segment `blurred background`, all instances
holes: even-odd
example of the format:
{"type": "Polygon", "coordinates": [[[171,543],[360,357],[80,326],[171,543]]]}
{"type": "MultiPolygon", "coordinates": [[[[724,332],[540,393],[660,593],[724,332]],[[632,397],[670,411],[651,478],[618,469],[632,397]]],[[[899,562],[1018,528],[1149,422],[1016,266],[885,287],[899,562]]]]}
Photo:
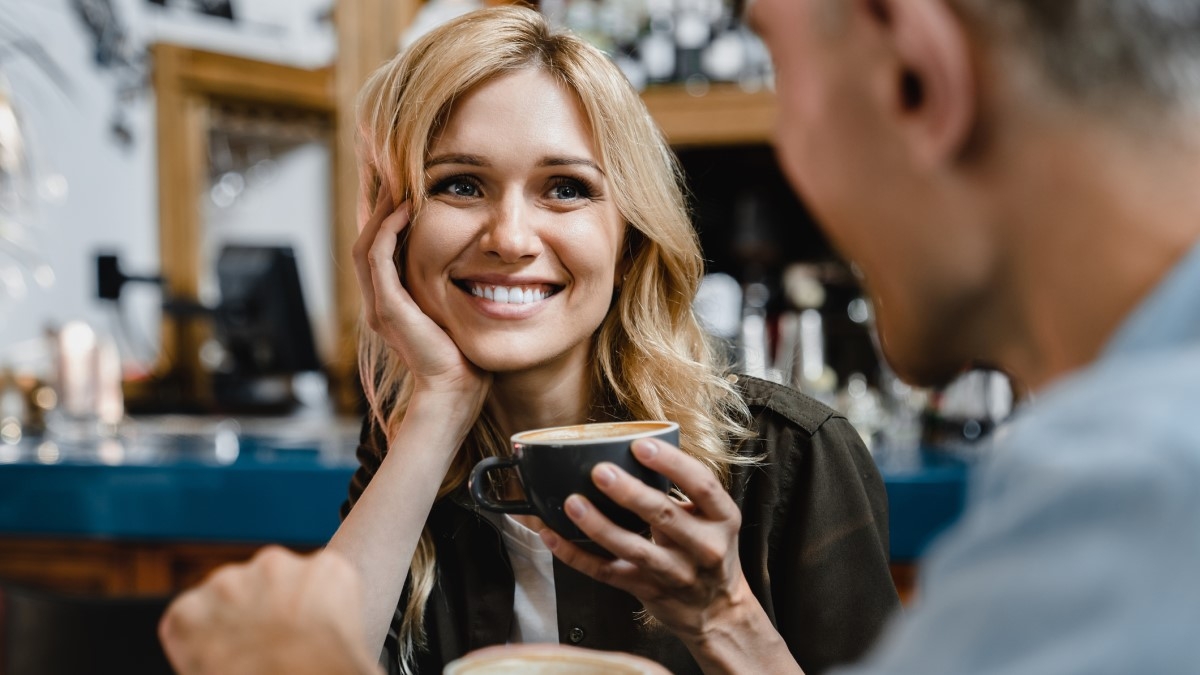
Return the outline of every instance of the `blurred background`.
{"type": "MultiPolygon", "coordinates": [[[[337,508],[345,494],[362,407],[353,355],[359,302],[349,261],[357,194],[351,109],[367,73],[432,26],[486,3],[475,0],[3,0],[0,4],[0,586],[94,598],[167,598],[217,565],[271,541],[302,550],[322,545],[337,525],[337,508]]],[[[884,471],[893,510],[893,556],[903,592],[912,594],[911,564],[929,540],[958,514],[965,472],[987,435],[1013,410],[1013,387],[1000,372],[972,371],[943,391],[915,390],[898,381],[875,355],[871,303],[862,294],[853,266],[838,257],[787,184],[769,145],[776,114],[771,63],[760,41],[741,23],[731,0],[542,0],[538,7],[554,24],[575,30],[610,55],[638,90],[682,161],[708,270],[695,310],[738,370],[796,387],[838,409],[854,423],[884,471]]],[[[0,629],[34,630],[34,609],[0,615],[0,629]]],[[[25,656],[33,672],[49,672],[54,649],[25,656]]],[[[21,672],[11,652],[0,652],[0,672],[21,672]]],[[[152,659],[131,672],[163,665],[152,659]]]]}

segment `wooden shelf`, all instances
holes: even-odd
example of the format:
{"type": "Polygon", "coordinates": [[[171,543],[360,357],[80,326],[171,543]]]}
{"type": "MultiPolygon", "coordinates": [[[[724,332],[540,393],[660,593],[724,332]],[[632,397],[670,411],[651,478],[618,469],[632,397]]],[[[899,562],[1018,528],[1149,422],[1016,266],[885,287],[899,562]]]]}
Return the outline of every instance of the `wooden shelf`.
{"type": "Polygon", "coordinates": [[[702,96],[693,95],[680,86],[650,87],[641,95],[652,115],[658,123],[672,146],[677,147],[769,143],[773,132],[776,114],[776,99],[773,91],[768,90],[752,93],[745,92],[735,85],[713,85],[702,96]]]}
{"type": "Polygon", "coordinates": [[[180,87],[189,93],[267,103],[278,106],[291,106],[331,113],[335,110],[333,68],[305,69],[159,42],[151,47],[159,83],[163,76],[177,78],[180,87]]]}

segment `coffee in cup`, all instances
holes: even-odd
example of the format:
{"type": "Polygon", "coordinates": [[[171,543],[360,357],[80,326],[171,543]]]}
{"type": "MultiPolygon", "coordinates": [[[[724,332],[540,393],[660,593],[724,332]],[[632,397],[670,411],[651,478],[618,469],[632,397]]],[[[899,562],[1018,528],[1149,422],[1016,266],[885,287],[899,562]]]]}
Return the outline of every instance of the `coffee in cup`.
{"type": "Polygon", "coordinates": [[[568,645],[548,644],[520,644],[498,645],[479,649],[449,663],[443,671],[444,675],[669,675],[669,671],[659,664],[642,657],[622,652],[607,652],[568,645]]]}
{"type": "Polygon", "coordinates": [[[665,492],[671,485],[666,477],[642,465],[632,454],[631,445],[636,439],[653,438],[678,446],[679,440],[678,424],[669,421],[635,421],[585,424],[530,430],[511,436],[512,456],[486,458],[474,466],[468,485],[473,498],[481,508],[493,512],[537,516],[557,534],[587,550],[601,554],[608,554],[576,527],[563,510],[564,501],[572,494],[581,494],[618,526],[642,534],[649,528],[638,516],[613,502],[596,487],[591,477],[592,467],[601,462],[610,462],[654,488],[665,492]],[[489,472],[515,468],[526,498],[515,500],[498,500],[489,495],[489,472]]]}

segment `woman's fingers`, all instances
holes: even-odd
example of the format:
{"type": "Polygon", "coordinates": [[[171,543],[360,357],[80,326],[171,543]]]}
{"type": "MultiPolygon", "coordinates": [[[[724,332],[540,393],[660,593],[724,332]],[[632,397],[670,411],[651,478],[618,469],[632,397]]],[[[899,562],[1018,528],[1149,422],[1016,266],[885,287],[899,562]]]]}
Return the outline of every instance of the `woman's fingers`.
{"type": "Polygon", "coordinates": [[[548,530],[542,533],[543,542],[568,566],[636,596],[652,614],[678,635],[703,635],[711,618],[728,608],[745,583],[738,557],[738,536],[741,519],[740,511],[716,478],[701,462],[672,446],[659,442],[638,442],[633,450],[640,462],[670,478],[691,501],[684,502],[651,487],[611,463],[601,463],[593,469],[592,478],[599,489],[613,501],[630,510],[650,524],[652,537],[646,538],[615,525],[588,500],[579,494],[569,497],[563,507],[570,518],[590,539],[616,557],[615,561],[591,554],[548,530]]]}
{"type": "Polygon", "coordinates": [[[692,582],[695,571],[719,568],[726,559],[731,533],[736,533],[739,521],[710,520],[705,514],[694,513],[695,505],[687,505],[651,487],[612,464],[601,463],[593,471],[593,481],[614,502],[633,512],[649,524],[655,537],[654,543],[614,525],[587,501],[577,496],[568,499],[568,514],[586,534],[616,555],[643,566],[654,568],[664,575],[683,584],[692,582]],[[685,573],[674,568],[678,561],[666,554],[672,550],[683,552],[688,562],[685,573]],[[573,514],[570,507],[577,504],[577,510],[573,514]]]}
{"type": "Polygon", "coordinates": [[[637,514],[663,539],[692,552],[701,567],[719,565],[726,555],[727,542],[740,527],[741,517],[739,509],[710,470],[693,457],[666,443],[643,440],[634,444],[634,455],[642,464],[664,475],[677,486],[691,502],[685,504],[649,486],[613,464],[601,463],[593,469],[592,478],[597,487],[616,503],[637,514]]]}
{"type": "MultiPolygon", "coordinates": [[[[400,274],[395,262],[395,254],[398,247],[400,234],[410,223],[410,212],[409,205],[405,203],[389,214],[380,222],[373,242],[367,253],[367,262],[370,272],[370,279],[376,293],[383,298],[410,298],[400,279],[400,274]]],[[[378,303],[379,308],[386,308],[388,303],[378,303]]]]}
{"type": "Polygon", "coordinates": [[[356,274],[363,300],[364,313],[368,324],[373,330],[387,332],[389,325],[396,323],[406,324],[427,319],[411,298],[401,281],[395,262],[395,255],[401,233],[410,223],[410,208],[407,202],[390,211],[390,200],[380,199],[380,206],[364,226],[355,245],[354,257],[356,274]]]}
{"type": "Polygon", "coordinates": [[[640,598],[646,591],[641,581],[641,573],[636,565],[619,557],[615,559],[604,558],[584,550],[548,529],[539,532],[544,544],[565,564],[597,580],[625,591],[640,598]]]}
{"type": "Polygon", "coordinates": [[[711,470],[696,459],[672,445],[655,439],[641,439],[634,442],[632,449],[635,456],[641,464],[667,477],[694,505],[694,510],[708,520],[732,522],[740,526],[740,511],[711,470]]]}
{"type": "MultiPolygon", "coordinates": [[[[649,570],[668,578],[675,579],[680,576],[675,570],[679,561],[674,558],[669,550],[657,545],[644,536],[630,531],[613,523],[588,500],[580,495],[573,495],[566,500],[564,507],[572,521],[593,541],[620,559],[626,560],[641,568],[649,570]]],[[[680,583],[687,583],[692,575],[686,575],[688,579],[683,579],[680,583]]]]}
{"type": "Polygon", "coordinates": [[[736,559],[736,543],[741,517],[736,505],[710,471],[696,459],[668,444],[639,442],[634,451],[640,462],[667,476],[688,496],[697,495],[692,502],[682,502],[652,487],[610,463],[601,463],[593,469],[592,478],[597,487],[614,502],[636,514],[650,525],[654,538],[648,539],[614,524],[589,501],[578,494],[571,496],[564,505],[571,520],[591,539],[617,557],[617,561],[608,561],[580,551],[566,542],[555,554],[576,569],[629,591],[653,595],[669,589],[695,589],[701,578],[722,578],[731,560],[736,559]]]}
{"type": "Polygon", "coordinates": [[[352,255],[356,275],[363,301],[363,306],[369,311],[375,306],[376,294],[371,282],[372,278],[368,255],[376,240],[382,222],[396,210],[392,202],[389,192],[385,186],[379,193],[374,209],[364,221],[359,223],[359,234],[352,248],[352,255]]]}

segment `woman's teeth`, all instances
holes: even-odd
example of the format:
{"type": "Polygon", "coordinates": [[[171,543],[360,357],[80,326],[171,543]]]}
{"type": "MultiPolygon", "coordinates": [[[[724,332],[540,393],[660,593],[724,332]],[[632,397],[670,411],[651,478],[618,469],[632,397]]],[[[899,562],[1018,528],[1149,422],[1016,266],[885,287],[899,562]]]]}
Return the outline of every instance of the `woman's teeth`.
{"type": "Polygon", "coordinates": [[[499,303],[516,304],[527,304],[544,300],[550,293],[544,289],[528,287],[516,287],[471,285],[471,294],[499,303]]]}

